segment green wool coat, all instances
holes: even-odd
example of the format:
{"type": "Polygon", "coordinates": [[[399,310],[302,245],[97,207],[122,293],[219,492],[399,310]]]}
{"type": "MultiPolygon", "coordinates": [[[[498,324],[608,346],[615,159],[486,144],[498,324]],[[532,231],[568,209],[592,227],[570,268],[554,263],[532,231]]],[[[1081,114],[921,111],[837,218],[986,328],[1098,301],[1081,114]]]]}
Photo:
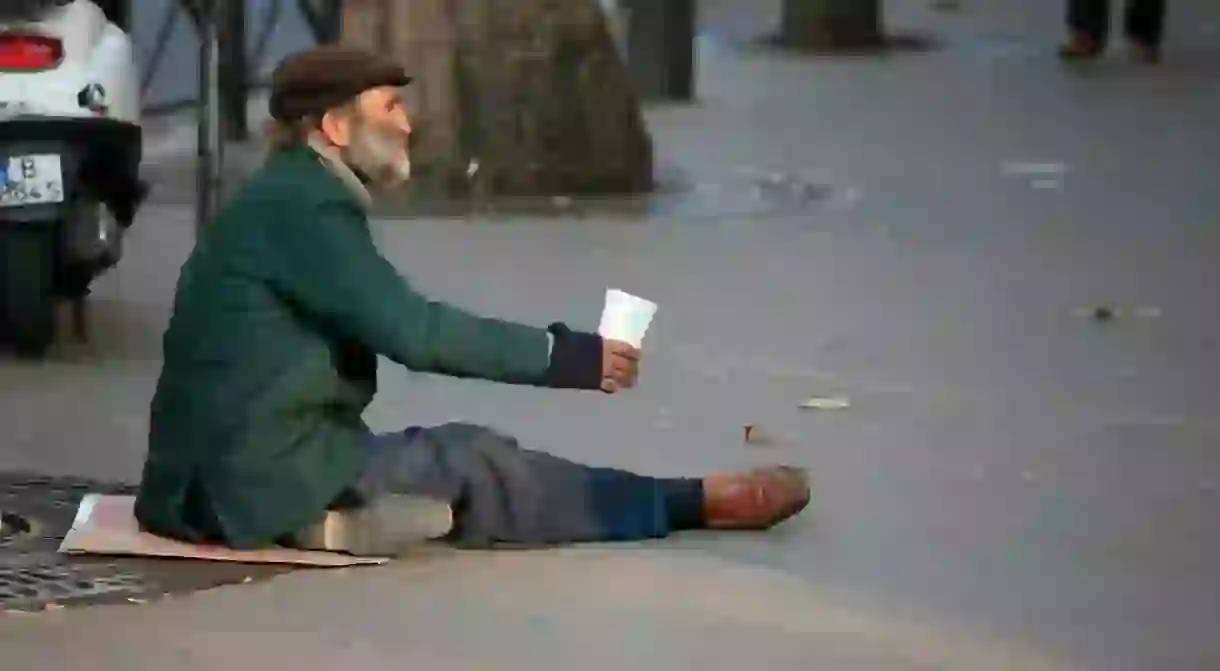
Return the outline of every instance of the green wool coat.
{"type": "Polygon", "coordinates": [[[549,345],[546,330],[473,315],[421,295],[382,257],[372,241],[362,200],[312,149],[305,147],[275,154],[203,232],[178,281],[173,315],[163,341],[164,363],[152,404],[149,449],[136,504],[136,517],[147,531],[192,542],[220,542],[235,548],[257,548],[315,521],[344,489],[357,481],[367,462],[361,444],[368,430],[361,416],[377,390],[378,353],[413,370],[531,385],[546,385],[549,345]]]}

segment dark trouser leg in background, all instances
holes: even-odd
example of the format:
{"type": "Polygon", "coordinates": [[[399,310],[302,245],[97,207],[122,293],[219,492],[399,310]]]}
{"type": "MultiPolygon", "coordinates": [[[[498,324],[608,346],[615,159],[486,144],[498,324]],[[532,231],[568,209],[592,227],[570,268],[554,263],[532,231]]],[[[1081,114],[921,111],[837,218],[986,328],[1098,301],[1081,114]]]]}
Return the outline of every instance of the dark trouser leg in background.
{"type": "Polygon", "coordinates": [[[1166,11],[1166,0],[1128,0],[1125,22],[1125,29],[1127,37],[1133,41],[1144,46],[1155,48],[1159,46],[1161,41],[1166,11]]]}
{"type": "Polygon", "coordinates": [[[455,510],[455,527],[448,540],[461,547],[487,547],[499,544],[538,546],[579,542],[626,541],[662,537],[677,530],[702,526],[703,485],[700,480],[651,478],[613,469],[584,466],[548,454],[522,449],[515,439],[476,425],[453,423],[431,428],[412,428],[400,433],[370,437],[372,464],[354,491],[359,497],[370,501],[383,494],[414,494],[449,501],[455,510]]]}
{"type": "Polygon", "coordinates": [[[1085,37],[1100,46],[1104,44],[1108,38],[1110,21],[1110,0],[1069,0],[1068,7],[1068,26],[1074,36],[1085,37]]]}

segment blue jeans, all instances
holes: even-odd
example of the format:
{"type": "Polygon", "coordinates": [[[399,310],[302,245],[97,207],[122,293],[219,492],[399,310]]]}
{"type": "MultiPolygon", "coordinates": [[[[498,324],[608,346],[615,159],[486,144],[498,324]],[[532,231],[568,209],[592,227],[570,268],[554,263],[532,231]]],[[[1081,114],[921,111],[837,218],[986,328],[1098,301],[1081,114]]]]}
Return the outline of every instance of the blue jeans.
{"type": "Polygon", "coordinates": [[[489,547],[500,544],[539,546],[578,542],[628,541],[664,537],[677,528],[697,527],[703,488],[698,480],[652,478],[616,469],[591,467],[520,447],[516,440],[484,427],[459,422],[429,428],[411,427],[401,432],[369,436],[370,465],[352,492],[358,500],[371,500],[382,494],[417,494],[445,500],[454,507],[455,527],[448,541],[463,547],[489,547]]]}

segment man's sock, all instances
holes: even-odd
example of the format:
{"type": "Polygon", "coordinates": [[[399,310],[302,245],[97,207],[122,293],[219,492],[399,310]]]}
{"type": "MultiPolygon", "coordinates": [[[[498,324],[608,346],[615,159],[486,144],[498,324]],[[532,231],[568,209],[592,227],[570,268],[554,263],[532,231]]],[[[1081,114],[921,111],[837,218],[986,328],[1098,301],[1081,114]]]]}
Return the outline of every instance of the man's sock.
{"type": "Polygon", "coordinates": [[[671,530],[678,531],[704,528],[706,524],[704,513],[704,490],[702,480],[693,478],[662,479],[666,510],[671,530]]]}

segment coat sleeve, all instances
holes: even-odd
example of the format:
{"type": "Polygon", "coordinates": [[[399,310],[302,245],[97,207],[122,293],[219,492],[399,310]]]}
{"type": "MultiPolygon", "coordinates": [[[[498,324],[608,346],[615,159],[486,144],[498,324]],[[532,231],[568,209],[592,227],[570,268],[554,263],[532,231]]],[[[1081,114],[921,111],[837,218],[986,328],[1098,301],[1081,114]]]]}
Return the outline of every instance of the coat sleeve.
{"type": "MultiPolygon", "coordinates": [[[[277,293],[307,316],[412,370],[517,384],[549,385],[550,345],[545,329],[480,316],[422,296],[380,253],[372,239],[362,213],[344,203],[288,206],[290,216],[262,222],[266,229],[265,249],[272,262],[268,274],[277,293]]],[[[570,348],[556,340],[555,349],[570,348]]]]}

